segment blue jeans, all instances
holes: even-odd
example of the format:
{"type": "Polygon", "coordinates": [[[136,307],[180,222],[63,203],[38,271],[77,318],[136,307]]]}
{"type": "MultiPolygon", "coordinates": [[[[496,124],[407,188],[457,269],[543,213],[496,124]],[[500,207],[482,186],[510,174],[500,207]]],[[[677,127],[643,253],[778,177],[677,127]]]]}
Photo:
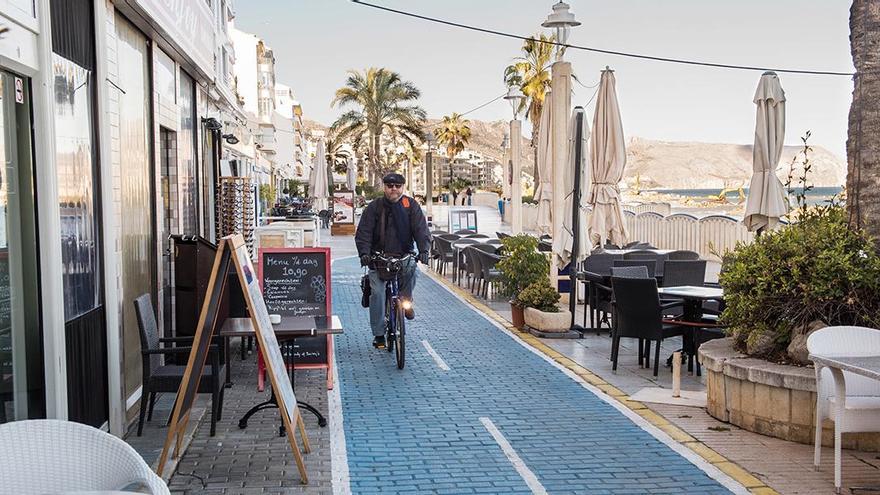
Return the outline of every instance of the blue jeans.
{"type": "MultiPolygon", "coordinates": [[[[385,332],[385,328],[384,323],[386,282],[380,279],[377,271],[370,269],[369,276],[371,290],[369,311],[370,315],[370,325],[374,336],[384,336],[385,332]]],[[[412,294],[416,279],[416,260],[410,259],[404,263],[398,275],[398,291],[400,296],[406,299],[412,299],[412,294]]]]}

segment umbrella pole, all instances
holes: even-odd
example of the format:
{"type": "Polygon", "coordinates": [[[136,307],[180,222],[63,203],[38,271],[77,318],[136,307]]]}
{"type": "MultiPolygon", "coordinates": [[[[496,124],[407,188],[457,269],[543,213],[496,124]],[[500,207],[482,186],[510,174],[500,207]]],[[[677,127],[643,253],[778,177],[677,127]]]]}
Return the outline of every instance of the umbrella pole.
{"type": "Polygon", "coordinates": [[[569,264],[570,289],[569,300],[569,307],[571,315],[571,321],[570,330],[579,332],[582,339],[585,329],[576,323],[577,289],[577,267],[580,249],[578,228],[579,222],[581,199],[581,172],[583,128],[584,111],[582,107],[575,107],[576,116],[574,166],[574,175],[572,225],[573,233],[571,260],[569,264]]]}

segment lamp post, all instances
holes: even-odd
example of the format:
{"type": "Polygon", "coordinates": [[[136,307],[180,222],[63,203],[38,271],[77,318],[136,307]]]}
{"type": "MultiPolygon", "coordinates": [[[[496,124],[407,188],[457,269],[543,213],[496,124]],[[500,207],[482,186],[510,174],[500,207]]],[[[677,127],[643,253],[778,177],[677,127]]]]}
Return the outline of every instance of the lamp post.
{"type": "MultiPolygon", "coordinates": [[[[556,248],[556,240],[560,239],[563,224],[562,217],[564,213],[563,198],[568,191],[564,191],[564,178],[568,163],[568,123],[571,113],[571,64],[563,61],[564,47],[568,40],[570,28],[581,25],[569,10],[570,6],[560,1],[552,6],[552,11],[541,25],[546,28],[555,29],[556,41],[561,44],[557,48],[556,61],[551,68],[551,89],[553,96],[551,100],[551,121],[550,125],[553,161],[551,171],[552,194],[551,211],[551,233],[556,248]]],[[[557,287],[559,268],[557,264],[558,258],[554,256],[551,265],[550,276],[553,286],[557,287]]]]}
{"type": "Polygon", "coordinates": [[[425,164],[426,206],[427,215],[429,220],[432,220],[433,194],[433,169],[432,154],[435,141],[434,133],[428,132],[425,135],[425,141],[427,144],[427,148],[425,164]]]}
{"type": "Polygon", "coordinates": [[[509,88],[508,93],[504,98],[510,103],[513,113],[513,118],[510,122],[510,153],[509,157],[511,180],[511,230],[514,235],[520,234],[522,230],[522,182],[521,159],[521,122],[518,118],[521,103],[525,98],[520,88],[514,86],[509,88]]]}
{"type": "Polygon", "coordinates": [[[511,177],[509,163],[507,159],[510,140],[509,132],[505,132],[501,143],[502,157],[502,200],[507,200],[510,196],[510,181],[511,177]]]}
{"type": "Polygon", "coordinates": [[[560,1],[553,6],[551,14],[549,14],[547,19],[542,23],[542,27],[555,29],[555,36],[556,40],[560,45],[557,46],[556,60],[561,62],[563,57],[564,47],[567,43],[571,27],[579,26],[581,23],[575,19],[574,14],[569,11],[570,5],[560,1]]]}

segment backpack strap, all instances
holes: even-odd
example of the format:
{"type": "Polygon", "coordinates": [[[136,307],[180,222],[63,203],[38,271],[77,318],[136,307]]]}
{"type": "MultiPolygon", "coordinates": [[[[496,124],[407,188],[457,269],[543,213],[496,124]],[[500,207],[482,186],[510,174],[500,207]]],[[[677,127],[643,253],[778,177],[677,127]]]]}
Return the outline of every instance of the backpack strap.
{"type": "Polygon", "coordinates": [[[377,214],[379,217],[377,222],[379,229],[379,244],[383,253],[385,249],[386,232],[387,222],[387,215],[384,206],[384,200],[380,198],[378,203],[377,214]]]}

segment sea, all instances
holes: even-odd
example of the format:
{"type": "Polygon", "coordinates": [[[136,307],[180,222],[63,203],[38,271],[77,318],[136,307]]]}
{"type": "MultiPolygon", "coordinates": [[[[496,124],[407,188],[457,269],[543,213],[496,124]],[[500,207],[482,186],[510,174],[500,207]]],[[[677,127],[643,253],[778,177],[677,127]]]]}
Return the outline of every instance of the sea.
{"type": "MultiPolygon", "coordinates": [[[[819,204],[826,204],[835,196],[840,196],[843,190],[842,187],[837,186],[835,187],[815,187],[807,191],[805,196],[808,204],[812,205],[819,204]]],[[[717,197],[723,190],[719,189],[653,189],[650,191],[662,194],[668,194],[696,198],[717,197]]],[[[733,203],[738,202],[739,192],[735,191],[728,191],[726,195],[729,200],[733,203]]],[[[801,187],[791,189],[790,194],[793,203],[795,197],[803,191],[801,187]]],[[[744,188],[745,195],[749,195],[749,188],[744,188]]]]}

